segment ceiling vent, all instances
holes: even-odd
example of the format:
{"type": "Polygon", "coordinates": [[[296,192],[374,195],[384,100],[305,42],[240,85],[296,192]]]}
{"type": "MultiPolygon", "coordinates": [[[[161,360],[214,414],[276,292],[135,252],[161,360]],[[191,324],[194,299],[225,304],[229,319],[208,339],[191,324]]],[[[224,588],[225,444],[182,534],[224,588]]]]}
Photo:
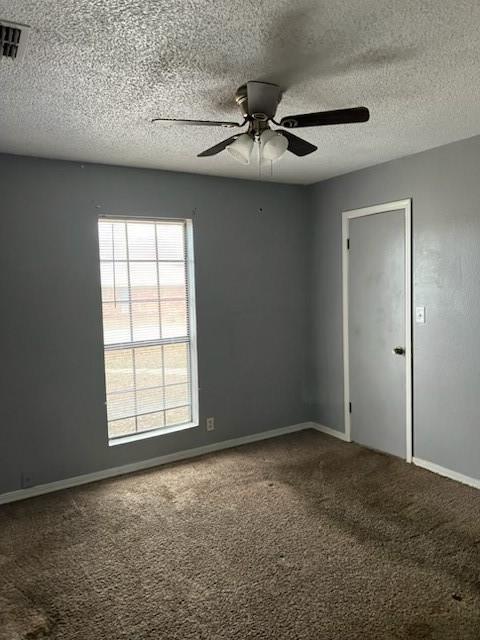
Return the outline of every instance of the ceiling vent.
{"type": "Polygon", "coordinates": [[[20,60],[24,53],[28,35],[29,27],[25,25],[17,24],[0,19],[0,58],[9,58],[15,60],[20,60]]]}

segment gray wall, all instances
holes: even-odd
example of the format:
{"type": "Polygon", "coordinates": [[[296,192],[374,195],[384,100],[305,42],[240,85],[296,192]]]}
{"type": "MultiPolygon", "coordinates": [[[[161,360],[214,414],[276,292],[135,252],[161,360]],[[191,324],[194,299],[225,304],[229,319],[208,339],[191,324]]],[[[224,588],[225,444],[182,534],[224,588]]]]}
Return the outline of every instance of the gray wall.
{"type": "Polygon", "coordinates": [[[411,197],[413,201],[413,305],[426,305],[426,325],[414,325],[414,455],[475,478],[480,477],[480,136],[320,183],[308,189],[314,214],[312,240],[313,304],[312,351],[309,398],[312,418],[329,427],[343,431],[342,305],[341,266],[341,211],[411,197]]]}
{"type": "Polygon", "coordinates": [[[0,155],[0,276],[3,306],[1,315],[0,494],[20,488],[22,472],[29,474],[36,485],[312,419],[337,430],[343,430],[342,312],[341,305],[341,210],[413,197],[414,271],[414,304],[426,306],[427,324],[414,326],[414,456],[480,479],[480,229],[480,141],[478,137],[307,187],[291,186],[7,156],[0,155]],[[99,213],[154,216],[189,217],[194,210],[201,427],[115,447],[108,447],[104,401],[102,333],[96,221],[99,213]],[[216,432],[206,433],[203,420],[210,415],[216,416],[216,432]]]}
{"type": "Polygon", "coordinates": [[[80,164],[0,155],[0,245],[2,310],[0,472],[0,493],[19,489],[22,472],[31,475],[33,484],[40,484],[227,439],[301,422],[309,418],[305,390],[305,374],[308,342],[309,244],[310,225],[306,190],[300,187],[142,170],[80,164]],[[201,427],[108,448],[105,411],[102,336],[97,235],[98,213],[156,216],[191,217],[194,210],[200,399],[201,427]],[[207,415],[216,417],[216,432],[206,434],[204,420],[207,415]]]}

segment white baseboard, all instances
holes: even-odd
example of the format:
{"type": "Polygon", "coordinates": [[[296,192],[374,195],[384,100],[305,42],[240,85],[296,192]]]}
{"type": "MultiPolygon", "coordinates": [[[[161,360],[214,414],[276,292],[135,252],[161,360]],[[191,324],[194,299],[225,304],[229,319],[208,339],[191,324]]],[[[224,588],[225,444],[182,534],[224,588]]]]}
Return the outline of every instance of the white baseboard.
{"type": "Polygon", "coordinates": [[[470,477],[449,469],[428,461],[414,457],[413,456],[412,462],[416,465],[432,472],[478,489],[480,489],[480,479],[470,477]]]}
{"type": "Polygon", "coordinates": [[[344,432],[341,432],[326,426],[316,423],[312,423],[312,428],[316,429],[316,430],[339,439],[346,442],[350,442],[350,441],[344,432]]]}
{"type": "MultiPolygon", "coordinates": [[[[210,453],[235,447],[308,429],[313,429],[346,442],[350,442],[344,433],[314,422],[306,422],[297,424],[202,446],[154,458],[94,472],[28,488],[0,494],[0,505],[41,495],[109,478],[159,466],[170,463],[197,457],[210,453]]],[[[470,486],[480,489],[480,479],[473,478],[424,460],[415,457],[411,460],[415,465],[470,486]]]]}
{"type": "Polygon", "coordinates": [[[317,428],[317,424],[310,422],[305,422],[276,429],[210,444],[158,457],[69,478],[62,480],[13,491],[8,493],[0,494],[0,505],[29,498],[113,477],[178,461],[196,457],[218,451],[307,429],[317,428]]]}

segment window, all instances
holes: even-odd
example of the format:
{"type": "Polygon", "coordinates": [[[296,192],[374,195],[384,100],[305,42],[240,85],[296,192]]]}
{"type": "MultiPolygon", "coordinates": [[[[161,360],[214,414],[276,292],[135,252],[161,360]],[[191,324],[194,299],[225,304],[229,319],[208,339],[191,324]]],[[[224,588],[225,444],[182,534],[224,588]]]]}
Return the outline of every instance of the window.
{"type": "Polygon", "coordinates": [[[195,425],[198,421],[196,367],[192,238],[191,222],[184,220],[158,220],[101,218],[99,222],[99,241],[105,363],[106,398],[109,440],[111,444],[195,425]]]}

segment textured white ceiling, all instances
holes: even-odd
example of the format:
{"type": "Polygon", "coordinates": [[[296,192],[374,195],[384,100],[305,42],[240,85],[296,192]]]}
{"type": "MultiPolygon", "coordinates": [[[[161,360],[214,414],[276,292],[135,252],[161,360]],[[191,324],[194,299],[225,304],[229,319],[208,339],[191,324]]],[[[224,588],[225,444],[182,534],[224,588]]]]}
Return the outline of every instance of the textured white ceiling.
{"type": "Polygon", "coordinates": [[[212,158],[195,158],[196,154],[230,135],[229,129],[167,127],[149,122],[152,117],[236,119],[239,114],[232,98],[236,88],[246,80],[261,79],[280,82],[286,90],[277,115],[365,105],[371,109],[371,122],[295,131],[320,147],[316,153],[301,159],[287,153],[273,168],[273,179],[280,182],[309,183],[480,133],[480,0],[321,0],[309,3],[289,0],[23,0],[0,0],[0,18],[28,24],[32,27],[27,53],[20,63],[0,58],[0,151],[12,153],[247,178],[259,177],[256,164],[244,167],[224,152],[212,158]]]}

